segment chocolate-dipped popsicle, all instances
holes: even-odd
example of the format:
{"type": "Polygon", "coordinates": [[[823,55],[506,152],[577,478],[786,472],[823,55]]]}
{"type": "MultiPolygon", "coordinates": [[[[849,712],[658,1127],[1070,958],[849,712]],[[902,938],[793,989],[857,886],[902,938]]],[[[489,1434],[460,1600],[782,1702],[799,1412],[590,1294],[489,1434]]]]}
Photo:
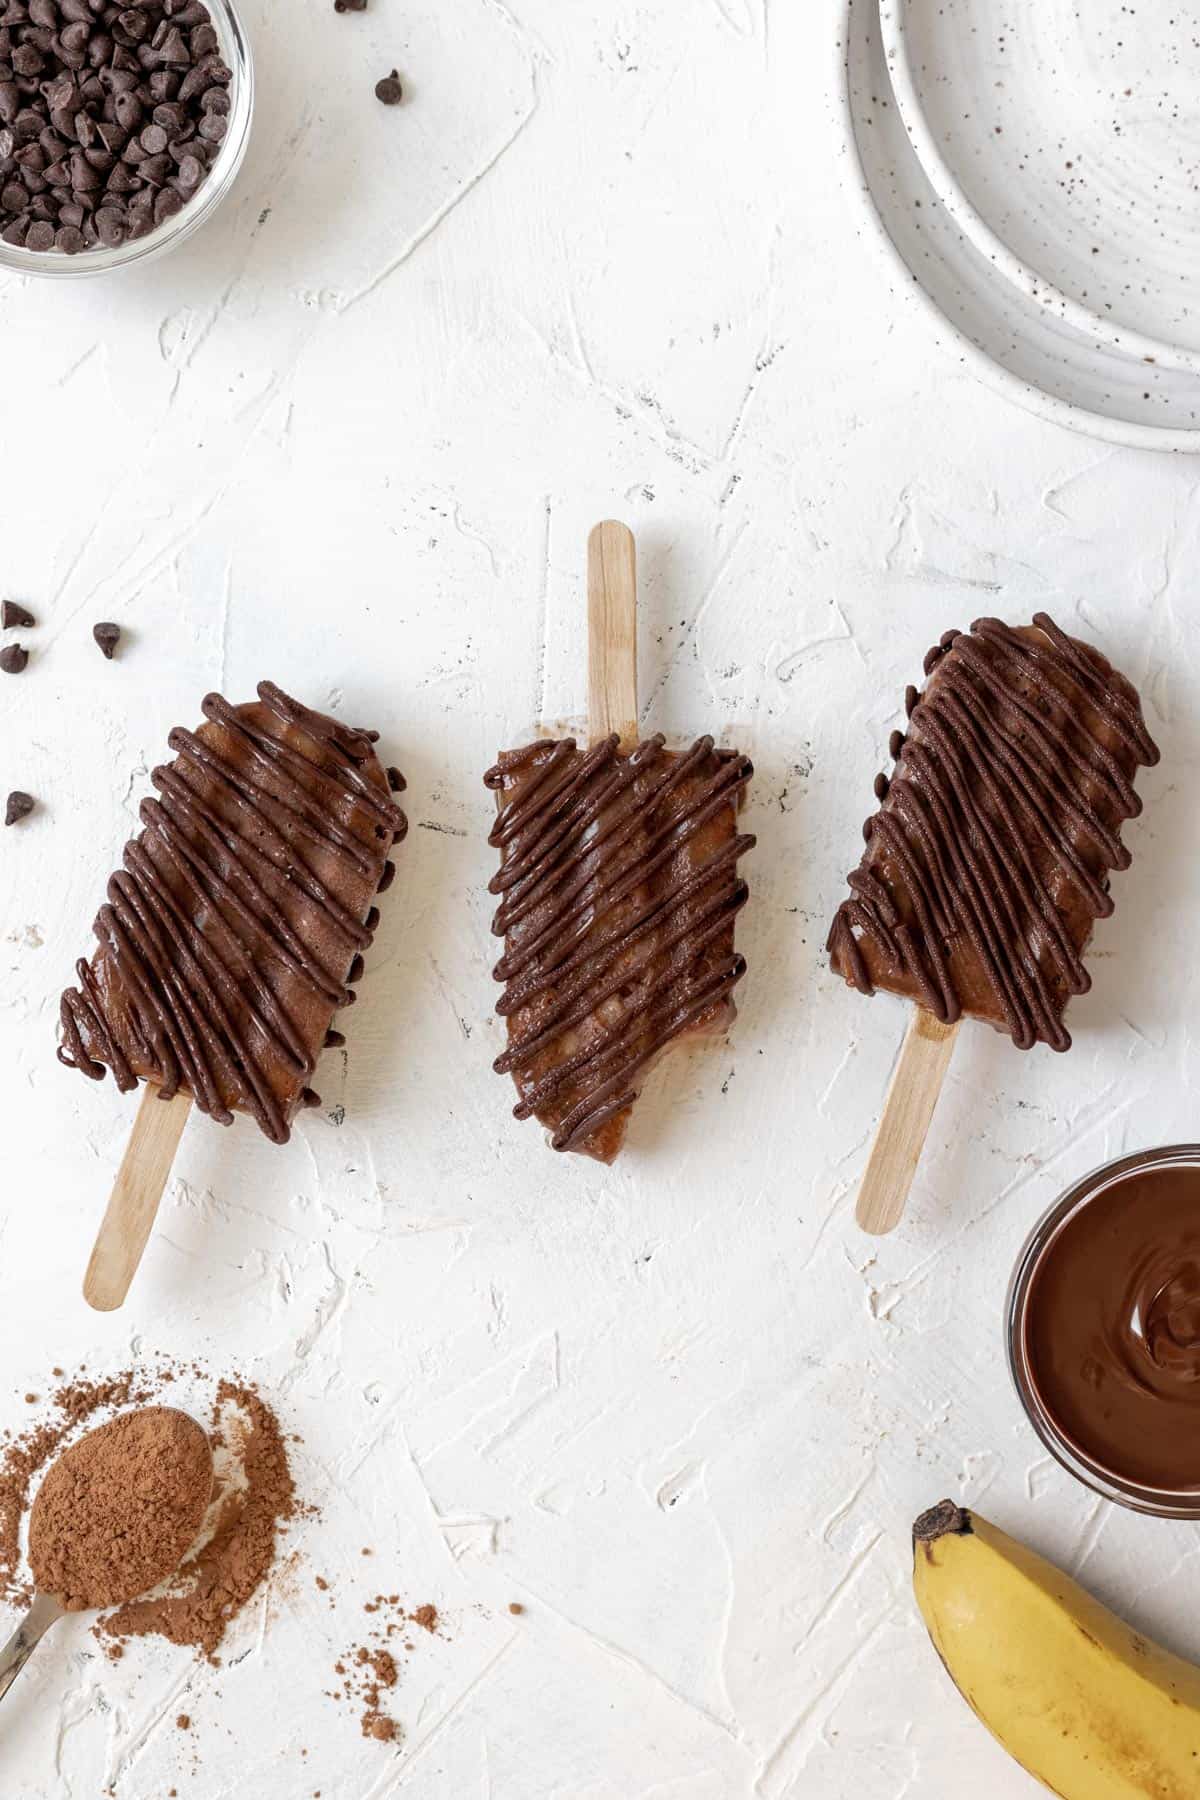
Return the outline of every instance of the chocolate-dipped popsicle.
{"type": "MultiPolygon", "coordinates": [[[[925,688],[907,691],[908,730],[892,734],[893,774],[876,778],[879,809],[863,828],[867,846],[828,936],[833,969],[868,995],[881,988],[916,1002],[919,1011],[908,1043],[927,1057],[963,1015],[1008,1031],[1017,1047],[1070,1047],[1063,1016],[1069,998],[1091,986],[1083,958],[1097,920],[1113,912],[1109,874],[1130,864],[1120,827],[1142,809],[1133,784],[1137,769],[1159,761],[1133,686],[1093,647],[1066,635],[1044,612],[1028,626],[1012,627],[990,617],[976,620],[969,633],[948,631],[925,659],[925,688]]],[[[904,1182],[897,1207],[860,1202],[860,1223],[872,1211],[888,1230],[899,1215],[949,1051],[943,1046],[940,1069],[928,1063],[926,1105],[911,1105],[912,1065],[899,1069],[886,1112],[907,1108],[911,1126],[907,1148],[897,1145],[888,1178],[904,1182]]],[[[871,1162],[876,1165],[889,1122],[886,1115],[871,1162]]],[[[888,1186],[875,1166],[863,1185],[888,1186]]]]}
{"type": "Polygon", "coordinates": [[[552,1146],[612,1162],[624,1140],[633,1105],[652,1063],[684,1038],[724,1032],[735,1017],[733,990],[746,969],[734,946],[734,923],[748,893],[735,864],[755,838],[737,831],[737,811],[753,771],[749,759],[701,737],[685,752],[668,751],[661,735],[638,742],[636,548],[629,528],[611,519],[594,526],[588,540],[589,749],[570,739],[541,739],[503,755],[485,777],[499,810],[489,841],[501,851],[501,868],[488,886],[502,898],[492,928],[507,941],[494,975],[506,985],[496,1010],[507,1022],[509,1043],[494,1068],[515,1078],[518,1119],[534,1115],[550,1131],[552,1146]]]}
{"type": "Polygon", "coordinates": [[[724,1032],[737,1014],[732,993],[746,966],[734,946],[734,922],[749,893],[735,865],[756,839],[737,830],[738,805],[753,771],[749,759],[702,736],[686,751],[673,754],[656,734],[625,755],[615,732],[588,750],[571,738],[539,741],[503,754],[484,780],[497,796],[499,813],[489,839],[503,859],[488,888],[502,897],[491,929],[507,943],[494,974],[506,986],[496,1011],[508,1021],[509,1045],[493,1067],[513,1075],[519,1096],[515,1117],[535,1115],[550,1132],[553,1146],[611,1162],[623,1143],[633,1103],[654,1060],[682,1037],[724,1032]]]}
{"type": "Polygon", "coordinates": [[[77,966],[79,984],[62,995],[60,1060],[97,1080],[109,1069],[121,1090],[152,1082],[166,1100],[180,1092],[223,1125],[238,1111],[249,1113],[272,1141],[285,1142],[299,1107],[320,1102],[308,1083],[339,1009],[349,1004],[378,918],[374,897],[392,878],[388,853],[407,828],[374,747],[377,733],[353,729],[307,708],[265,681],[255,702],[234,706],[212,693],[201,703],[205,721],[195,732],[177,728],[168,739],[176,759],[151,774],[156,796],[141,803],[142,832],[128,843],[95,924],[98,948],[77,966]]]}

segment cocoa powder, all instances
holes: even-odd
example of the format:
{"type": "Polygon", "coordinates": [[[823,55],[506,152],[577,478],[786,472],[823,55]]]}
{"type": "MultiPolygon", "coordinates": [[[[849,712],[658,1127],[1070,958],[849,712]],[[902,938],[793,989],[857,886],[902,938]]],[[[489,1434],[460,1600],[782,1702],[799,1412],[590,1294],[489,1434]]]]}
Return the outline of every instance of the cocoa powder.
{"type": "Polygon", "coordinates": [[[205,1433],[193,1419],[173,1408],[151,1407],[125,1413],[86,1434],[54,1462],[39,1488],[30,1520],[29,1557],[38,1590],[58,1597],[68,1611],[115,1606],[147,1591],[173,1572],[197,1535],[212,1491],[212,1455],[205,1433]]]}
{"type": "MultiPolygon", "coordinates": [[[[104,1410],[146,1403],[154,1394],[148,1378],[132,1370],[98,1381],[81,1376],[61,1383],[51,1395],[52,1415],[17,1434],[6,1433],[0,1445],[0,1596],[15,1605],[29,1604],[34,1586],[21,1569],[20,1529],[35,1477],[49,1464],[78,1426],[104,1410]]],[[[64,1375],[61,1369],[53,1370],[56,1380],[64,1375]]]]}
{"type": "Polygon", "coordinates": [[[220,1381],[214,1402],[211,1434],[215,1445],[230,1451],[239,1479],[226,1478],[214,1501],[215,1514],[212,1529],[195,1556],[185,1563],[165,1594],[129,1602],[100,1622],[100,1629],[119,1640],[156,1633],[179,1645],[195,1647],[212,1661],[231,1619],[244,1607],[269,1573],[275,1557],[277,1532],[298,1510],[284,1438],[275,1415],[252,1387],[229,1379],[220,1381]]]}
{"type": "Polygon", "coordinates": [[[68,1381],[57,1368],[46,1416],[0,1439],[0,1599],[14,1606],[28,1604],[34,1589],[21,1555],[21,1526],[38,1476],[88,1421],[120,1409],[146,1405],[179,1377],[209,1388],[211,1403],[209,1438],[215,1452],[217,1483],[196,1555],[187,1559],[165,1594],[125,1605],[96,1624],[109,1658],[119,1659],[126,1638],[157,1633],[213,1659],[226,1628],[271,1572],[279,1532],[303,1509],[295,1496],[284,1436],[271,1408],[251,1384],[237,1377],[220,1381],[214,1391],[209,1374],[198,1364],[175,1365],[164,1359],[149,1368],[93,1379],[82,1372],[68,1381]]]}

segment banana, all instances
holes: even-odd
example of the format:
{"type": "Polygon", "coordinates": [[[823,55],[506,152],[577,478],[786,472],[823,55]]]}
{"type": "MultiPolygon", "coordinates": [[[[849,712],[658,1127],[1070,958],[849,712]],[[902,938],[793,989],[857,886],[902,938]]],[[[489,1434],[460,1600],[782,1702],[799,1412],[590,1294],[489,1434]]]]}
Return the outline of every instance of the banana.
{"type": "Polygon", "coordinates": [[[1150,1642],[1110,1612],[1066,1574],[974,1513],[945,1501],[920,1516],[913,1527],[915,1596],[933,1642],[950,1676],[981,1721],[1024,1768],[1063,1800],[1200,1800],[1200,1669],[1150,1642]]]}

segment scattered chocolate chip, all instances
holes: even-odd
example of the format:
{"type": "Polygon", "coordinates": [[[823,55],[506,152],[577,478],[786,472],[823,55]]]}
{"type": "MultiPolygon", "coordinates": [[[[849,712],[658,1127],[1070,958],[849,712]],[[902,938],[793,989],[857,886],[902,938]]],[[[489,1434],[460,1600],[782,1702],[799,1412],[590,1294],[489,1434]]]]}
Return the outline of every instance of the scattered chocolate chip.
{"type": "Polygon", "coordinates": [[[107,660],[111,660],[121,636],[121,630],[119,626],[110,622],[101,622],[93,626],[93,637],[107,660]]]}
{"type": "Polygon", "coordinates": [[[0,652],[0,670],[7,674],[19,674],[24,670],[29,660],[27,651],[20,644],[14,644],[6,647],[0,652]]]}
{"type": "Polygon", "coordinates": [[[389,787],[392,792],[404,792],[407,784],[400,770],[394,766],[389,766],[386,772],[389,787]]]}
{"type": "Polygon", "coordinates": [[[5,600],[0,607],[0,626],[5,630],[20,628],[32,628],[35,624],[35,618],[25,607],[11,600],[5,600]]]}
{"type": "Polygon", "coordinates": [[[340,14],[351,12],[362,12],[366,10],[368,0],[334,0],[334,11],[340,14]]]}
{"type": "Polygon", "coordinates": [[[14,790],[7,797],[5,813],[5,825],[10,826],[25,818],[34,810],[35,802],[32,796],[20,790],[14,790]]]}
{"type": "Polygon", "coordinates": [[[352,962],[348,977],[349,982],[353,983],[361,978],[364,972],[364,960],[360,954],[356,954],[352,962]]]}
{"type": "Polygon", "coordinates": [[[375,87],[375,96],[382,103],[390,106],[399,104],[403,97],[402,86],[398,76],[398,71],[394,69],[390,75],[380,80],[375,87]]]}
{"type": "Polygon", "coordinates": [[[396,865],[390,861],[385,862],[383,873],[379,882],[377,891],[382,894],[391,886],[396,874],[396,865]]]}
{"type": "Polygon", "coordinates": [[[345,1045],[346,1040],[345,1035],[335,1029],[332,1028],[327,1031],[324,1042],[326,1047],[340,1047],[345,1045]]]}

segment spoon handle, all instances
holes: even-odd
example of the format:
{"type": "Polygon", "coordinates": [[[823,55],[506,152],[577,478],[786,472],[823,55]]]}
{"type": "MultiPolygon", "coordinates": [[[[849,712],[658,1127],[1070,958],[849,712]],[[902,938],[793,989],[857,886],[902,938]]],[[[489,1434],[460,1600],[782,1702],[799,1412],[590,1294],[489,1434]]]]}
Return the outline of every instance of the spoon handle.
{"type": "Polygon", "coordinates": [[[48,1628],[62,1616],[63,1610],[55,1596],[38,1594],[21,1624],[0,1653],[0,1700],[4,1697],[32,1654],[37,1644],[48,1628]]]}

